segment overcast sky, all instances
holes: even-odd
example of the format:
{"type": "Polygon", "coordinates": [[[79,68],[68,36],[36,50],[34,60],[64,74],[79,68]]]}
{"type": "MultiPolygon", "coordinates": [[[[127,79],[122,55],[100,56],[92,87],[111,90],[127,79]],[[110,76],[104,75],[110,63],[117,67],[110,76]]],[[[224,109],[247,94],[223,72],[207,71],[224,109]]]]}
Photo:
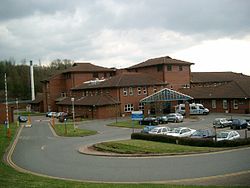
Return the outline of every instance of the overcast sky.
{"type": "Polygon", "coordinates": [[[130,66],[154,57],[166,56],[195,63],[192,67],[192,71],[229,71],[240,72],[250,75],[250,0],[244,0],[122,0],[2,0],[0,8],[0,60],[14,58],[18,64],[22,59],[31,60],[38,64],[39,58],[43,64],[55,59],[71,59],[77,61],[91,62],[97,65],[120,68],[130,66]]]}

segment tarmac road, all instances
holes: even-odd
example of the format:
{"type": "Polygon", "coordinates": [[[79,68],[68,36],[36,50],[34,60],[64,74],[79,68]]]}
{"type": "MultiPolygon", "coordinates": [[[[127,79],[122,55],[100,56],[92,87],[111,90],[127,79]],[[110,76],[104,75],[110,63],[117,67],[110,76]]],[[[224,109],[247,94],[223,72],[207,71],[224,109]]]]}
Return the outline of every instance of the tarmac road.
{"type": "MultiPolygon", "coordinates": [[[[99,134],[91,136],[76,138],[55,137],[52,133],[46,120],[38,121],[32,119],[32,128],[23,128],[12,156],[12,161],[18,166],[22,168],[33,172],[51,176],[69,179],[88,181],[109,182],[141,182],[178,183],[185,179],[189,182],[193,182],[192,178],[203,178],[204,182],[209,180],[204,177],[218,176],[222,179],[221,175],[230,174],[237,174],[243,172],[250,172],[250,148],[243,148],[235,150],[215,153],[190,155],[186,156],[145,157],[144,158],[108,157],[84,155],[78,152],[78,148],[84,145],[88,145],[99,142],[110,140],[116,140],[129,139],[132,129],[115,128],[104,126],[112,120],[95,121],[85,122],[81,127],[97,130],[99,134]]],[[[198,126],[198,122],[184,122],[182,126],[190,125],[193,129],[198,126]]],[[[206,117],[205,119],[201,121],[204,127],[210,126],[206,117]]],[[[244,178],[244,185],[250,185],[250,182],[244,178]]],[[[169,126],[177,126],[177,124],[169,124],[169,126]]]]}

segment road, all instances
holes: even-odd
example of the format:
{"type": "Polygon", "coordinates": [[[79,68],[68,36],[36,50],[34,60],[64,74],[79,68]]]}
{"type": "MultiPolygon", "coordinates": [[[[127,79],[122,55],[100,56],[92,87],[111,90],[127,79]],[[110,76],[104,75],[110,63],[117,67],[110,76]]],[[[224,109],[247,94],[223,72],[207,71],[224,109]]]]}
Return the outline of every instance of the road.
{"type": "MultiPolygon", "coordinates": [[[[90,136],[77,138],[55,137],[49,128],[47,119],[40,120],[32,119],[33,128],[23,128],[12,156],[12,160],[17,166],[30,171],[46,175],[69,179],[89,181],[110,182],[167,182],[175,180],[179,181],[185,179],[201,178],[242,172],[250,170],[250,148],[243,148],[235,150],[223,152],[204,154],[200,154],[185,156],[144,157],[144,158],[109,157],[85,155],[78,153],[78,148],[84,145],[88,145],[99,142],[110,140],[116,140],[129,139],[132,131],[129,129],[116,128],[104,126],[112,120],[92,121],[86,122],[78,127],[97,130],[99,134],[90,136]]],[[[198,122],[185,122],[180,126],[189,126],[193,128],[200,126],[210,127],[209,118],[205,118],[198,122]]],[[[169,124],[169,126],[175,127],[181,124],[169,124]]]]}

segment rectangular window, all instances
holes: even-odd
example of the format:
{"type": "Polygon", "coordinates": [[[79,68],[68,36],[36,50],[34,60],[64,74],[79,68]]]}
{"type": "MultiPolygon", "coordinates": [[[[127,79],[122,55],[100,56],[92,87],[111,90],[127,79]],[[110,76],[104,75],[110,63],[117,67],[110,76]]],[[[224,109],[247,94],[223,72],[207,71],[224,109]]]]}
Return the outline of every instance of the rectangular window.
{"type": "Polygon", "coordinates": [[[147,88],[145,86],[143,89],[143,94],[146,95],[147,93],[147,88]]]}
{"type": "Polygon", "coordinates": [[[179,71],[183,71],[183,68],[181,64],[179,67],[179,71]]]}
{"type": "Polygon", "coordinates": [[[155,86],[153,89],[153,93],[156,93],[157,92],[157,88],[155,86]]]}
{"type": "Polygon", "coordinates": [[[233,100],[233,107],[234,109],[238,109],[238,100],[233,100]]]}
{"type": "Polygon", "coordinates": [[[212,108],[215,109],[216,109],[216,100],[212,100],[212,108]]]}
{"type": "Polygon", "coordinates": [[[123,95],[126,96],[127,96],[127,88],[123,88],[123,95]]]}
{"type": "Polygon", "coordinates": [[[129,87],[129,95],[133,95],[133,88],[131,87],[129,87]]]}
{"type": "Polygon", "coordinates": [[[223,109],[228,109],[228,107],[227,100],[223,100],[223,109]]]}
{"type": "Polygon", "coordinates": [[[167,71],[172,71],[172,65],[167,65],[167,71]]]}
{"type": "Polygon", "coordinates": [[[66,97],[66,92],[62,92],[61,95],[61,97],[66,97]]]}
{"type": "Polygon", "coordinates": [[[139,110],[142,110],[143,112],[144,108],[144,104],[143,103],[139,103],[139,110]]]}
{"type": "Polygon", "coordinates": [[[161,64],[159,65],[157,65],[157,71],[159,72],[163,70],[163,65],[161,64]]]}
{"type": "Polygon", "coordinates": [[[141,95],[141,87],[138,87],[137,89],[138,95],[141,95]]]}
{"type": "Polygon", "coordinates": [[[124,106],[124,110],[125,112],[129,112],[133,111],[134,107],[133,108],[133,104],[127,104],[124,106]]]}

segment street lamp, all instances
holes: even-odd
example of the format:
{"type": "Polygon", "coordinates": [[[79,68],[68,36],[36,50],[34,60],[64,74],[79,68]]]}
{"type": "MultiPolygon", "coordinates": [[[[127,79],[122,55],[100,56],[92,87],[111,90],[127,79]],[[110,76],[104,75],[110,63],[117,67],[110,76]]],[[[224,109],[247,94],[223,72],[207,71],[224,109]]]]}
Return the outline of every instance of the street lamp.
{"type": "Polygon", "coordinates": [[[72,105],[73,121],[73,125],[75,131],[75,113],[74,104],[75,98],[72,97],[71,99],[72,105]]]}

